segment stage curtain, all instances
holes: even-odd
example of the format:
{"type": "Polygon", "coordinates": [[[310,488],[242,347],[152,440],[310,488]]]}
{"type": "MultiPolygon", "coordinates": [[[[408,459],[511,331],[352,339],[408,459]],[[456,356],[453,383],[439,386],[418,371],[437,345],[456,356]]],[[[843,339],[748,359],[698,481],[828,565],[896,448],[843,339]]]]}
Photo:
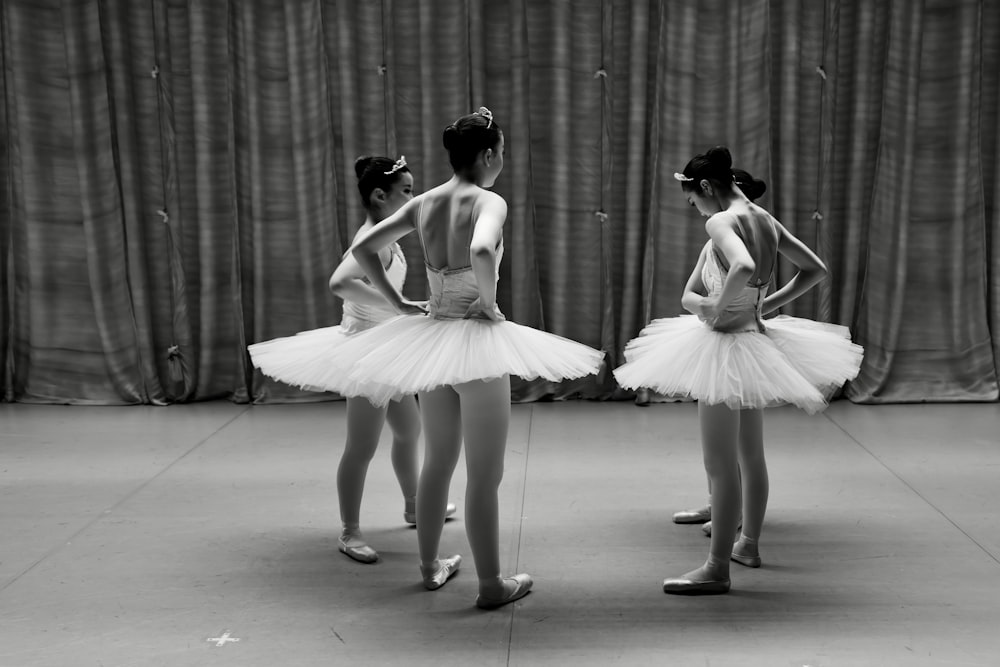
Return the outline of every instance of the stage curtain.
{"type": "MultiPolygon", "coordinates": [[[[609,362],[600,376],[561,384],[515,381],[512,399],[624,397],[610,375],[626,343],[649,319],[680,314],[680,292],[705,238],[703,219],[689,206],[672,176],[694,154],[725,143],[739,166],[768,181],[761,203],[818,252],[831,268],[831,277],[784,312],[848,325],[867,353],[861,375],[844,393],[857,402],[996,400],[1000,357],[1000,167],[1000,4],[981,0],[818,0],[544,0],[4,0],[0,7],[3,96],[0,141],[0,339],[2,396],[7,400],[93,404],[164,403],[221,398],[244,403],[332,399],[264,379],[249,363],[246,344],[339,322],[341,304],[327,291],[327,279],[364,219],[352,165],[364,154],[406,155],[419,192],[450,177],[440,132],[453,118],[486,105],[506,132],[506,167],[495,188],[510,204],[498,302],[509,318],[603,349],[609,362]]],[[[420,248],[413,234],[402,242],[410,263],[405,292],[416,299],[427,293],[420,248]]]]}

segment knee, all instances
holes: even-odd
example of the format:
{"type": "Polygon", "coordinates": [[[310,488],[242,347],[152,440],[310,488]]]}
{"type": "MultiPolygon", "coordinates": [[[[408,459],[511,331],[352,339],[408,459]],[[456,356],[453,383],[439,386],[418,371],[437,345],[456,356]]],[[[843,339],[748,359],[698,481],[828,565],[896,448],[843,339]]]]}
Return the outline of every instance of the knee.
{"type": "Polygon", "coordinates": [[[481,489],[497,489],[502,481],[503,475],[502,467],[496,470],[469,470],[467,476],[467,482],[469,486],[481,489]]]}
{"type": "Polygon", "coordinates": [[[422,468],[422,475],[428,475],[436,477],[446,476],[450,476],[453,472],[457,464],[457,459],[453,457],[436,453],[429,447],[425,452],[422,468]]]}
{"type": "Polygon", "coordinates": [[[396,428],[393,433],[394,437],[394,443],[405,444],[411,444],[415,446],[420,437],[421,431],[419,423],[412,426],[396,428]]]}
{"type": "Polygon", "coordinates": [[[374,458],[376,447],[367,442],[359,442],[355,439],[348,438],[342,457],[342,462],[348,462],[358,465],[368,465],[374,458]]]}
{"type": "Polygon", "coordinates": [[[742,456],[740,459],[740,468],[744,477],[767,475],[767,468],[766,461],[763,454],[757,455],[742,456]]]}

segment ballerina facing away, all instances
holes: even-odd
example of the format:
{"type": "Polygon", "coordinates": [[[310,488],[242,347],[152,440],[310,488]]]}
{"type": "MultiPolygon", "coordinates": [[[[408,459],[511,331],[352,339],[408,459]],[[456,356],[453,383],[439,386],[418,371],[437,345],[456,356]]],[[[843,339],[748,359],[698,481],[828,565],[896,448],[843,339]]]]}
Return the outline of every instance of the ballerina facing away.
{"type": "Polygon", "coordinates": [[[461,117],[444,129],[443,140],[454,173],[451,179],[412,199],[356,241],[351,250],[372,284],[401,315],[354,337],[338,348],[334,365],[350,369],[344,382],[348,395],[365,395],[378,406],[397,394],[417,393],[426,435],[426,450],[417,493],[417,528],[421,571],[425,588],[437,590],[460,568],[461,556],[440,557],[438,553],[449,485],[464,443],[467,472],[465,526],[478,577],[477,607],[491,610],[521,598],[533,587],[529,574],[504,577],[500,574],[498,489],[502,476],[510,414],[510,375],[556,381],[581,377],[599,372],[604,354],[577,342],[508,321],[495,303],[498,269],[503,253],[503,228],[508,213],[505,200],[489,190],[503,169],[504,135],[487,108],[461,117]],[[430,293],[428,305],[406,300],[388,278],[377,253],[416,229],[423,248],[430,293]]]}

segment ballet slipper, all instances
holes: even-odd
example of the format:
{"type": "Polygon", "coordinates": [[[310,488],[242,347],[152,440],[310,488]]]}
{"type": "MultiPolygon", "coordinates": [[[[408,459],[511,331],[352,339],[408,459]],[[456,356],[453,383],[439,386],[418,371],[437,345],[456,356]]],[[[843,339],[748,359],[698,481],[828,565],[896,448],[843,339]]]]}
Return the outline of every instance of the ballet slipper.
{"type": "MultiPolygon", "coordinates": [[[[410,512],[404,510],[404,521],[411,525],[416,525],[416,511],[410,512]]],[[[445,516],[446,519],[454,515],[457,511],[457,506],[453,503],[448,503],[446,507],[445,516]]]]}
{"type": "Polygon", "coordinates": [[[366,564],[371,564],[377,562],[379,558],[378,553],[363,540],[362,538],[350,535],[342,535],[338,540],[339,551],[356,561],[366,564]]]}
{"type": "Polygon", "coordinates": [[[679,595],[714,595],[727,593],[731,587],[731,579],[697,581],[686,577],[667,579],[663,581],[663,589],[665,593],[679,595]]]}
{"type": "Polygon", "coordinates": [[[711,506],[705,506],[700,508],[675,512],[672,517],[673,523],[684,524],[704,523],[711,520],[711,506]]]}
{"type": "MultiPolygon", "coordinates": [[[[708,537],[711,537],[712,531],[712,522],[709,521],[702,525],[702,532],[708,537]]],[[[737,526],[736,530],[741,530],[742,526],[742,521],[740,521],[737,526]]]]}
{"type": "Polygon", "coordinates": [[[731,581],[728,575],[728,563],[724,569],[725,573],[723,576],[721,566],[711,555],[706,565],[678,577],[664,580],[663,589],[665,593],[679,595],[710,595],[727,593],[730,589],[731,581]]]}
{"type": "MultiPolygon", "coordinates": [[[[750,568],[759,568],[762,563],[759,553],[742,553],[741,541],[737,541],[733,546],[733,548],[730,559],[733,561],[750,568]]],[[[756,544],[752,544],[753,547],[752,552],[757,552],[756,544]]]]}
{"type": "Polygon", "coordinates": [[[454,555],[450,557],[439,559],[430,567],[420,564],[424,587],[428,590],[436,590],[442,587],[452,576],[458,572],[462,559],[460,555],[454,555]]]}
{"type": "Polygon", "coordinates": [[[481,609],[488,610],[493,610],[522,598],[529,593],[533,585],[533,581],[530,575],[522,573],[504,579],[505,582],[509,581],[514,583],[514,587],[510,592],[499,599],[492,599],[481,594],[477,596],[476,602],[476,606],[481,609]]]}

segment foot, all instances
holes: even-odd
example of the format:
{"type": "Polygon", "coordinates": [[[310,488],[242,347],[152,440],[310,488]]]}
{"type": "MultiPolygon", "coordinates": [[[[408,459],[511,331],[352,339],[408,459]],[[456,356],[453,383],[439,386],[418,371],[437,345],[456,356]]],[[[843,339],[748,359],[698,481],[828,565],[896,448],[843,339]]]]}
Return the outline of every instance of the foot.
{"type": "Polygon", "coordinates": [[[455,555],[445,558],[440,558],[429,566],[421,565],[421,572],[423,579],[423,584],[427,590],[436,590],[442,587],[452,576],[458,572],[462,559],[460,555],[455,555]]]}
{"type": "MultiPolygon", "coordinates": [[[[412,512],[407,509],[404,512],[404,521],[411,525],[416,525],[416,515],[415,508],[412,512]]],[[[446,519],[454,515],[457,511],[457,506],[453,503],[448,503],[446,507],[445,516],[446,519]]]]}
{"type": "Polygon", "coordinates": [[[672,519],[674,523],[683,524],[705,523],[711,520],[711,509],[710,504],[700,508],[680,511],[673,514],[672,519]]]}
{"type": "Polygon", "coordinates": [[[498,598],[491,595],[485,595],[482,591],[477,597],[476,602],[476,606],[481,609],[490,610],[495,609],[520,599],[529,593],[533,585],[533,581],[530,575],[522,573],[506,578],[502,579],[503,589],[498,598]]]}
{"type": "Polygon", "coordinates": [[[338,539],[338,545],[339,551],[345,554],[354,560],[362,563],[369,564],[377,562],[379,558],[378,553],[365,542],[362,536],[345,534],[338,539]]]}
{"type": "MultiPolygon", "coordinates": [[[[702,527],[703,532],[707,537],[711,537],[712,531],[712,522],[708,520],[702,527]]],[[[740,521],[737,526],[736,530],[741,530],[742,526],[742,522],[740,521]]]]}
{"type": "Polygon", "coordinates": [[[741,539],[734,544],[731,556],[731,560],[750,568],[759,568],[762,562],[759,553],[757,544],[748,542],[741,539]]]}
{"type": "Polygon", "coordinates": [[[666,594],[687,595],[704,595],[723,594],[729,592],[731,585],[731,581],[727,573],[710,571],[704,566],[679,577],[667,579],[663,581],[663,589],[666,594]]]}

